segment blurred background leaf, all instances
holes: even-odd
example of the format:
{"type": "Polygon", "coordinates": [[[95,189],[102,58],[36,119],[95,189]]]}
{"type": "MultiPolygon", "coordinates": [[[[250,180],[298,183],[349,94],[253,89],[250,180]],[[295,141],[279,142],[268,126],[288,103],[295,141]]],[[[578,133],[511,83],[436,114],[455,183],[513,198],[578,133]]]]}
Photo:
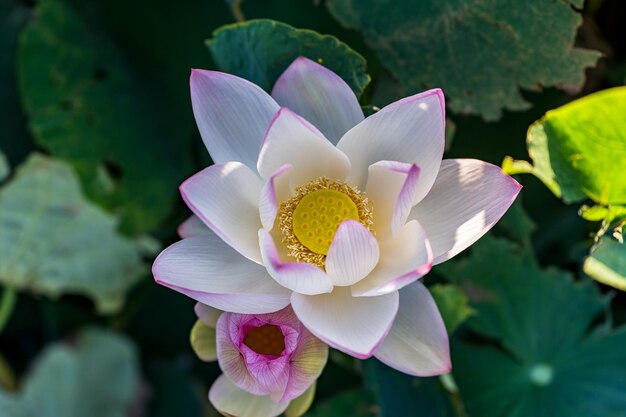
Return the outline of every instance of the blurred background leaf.
{"type": "Polygon", "coordinates": [[[441,314],[449,334],[451,334],[466,320],[476,312],[469,306],[469,300],[465,293],[457,286],[450,284],[436,284],[429,287],[430,292],[434,299],[441,314]]]}
{"type": "MultiPolygon", "coordinates": [[[[590,95],[547,113],[544,117],[530,127],[527,140],[529,153],[535,165],[527,170],[542,180],[558,196],[568,203],[581,201],[587,197],[599,204],[605,205],[626,204],[626,87],[618,87],[590,95]]],[[[517,171],[513,165],[509,171],[517,171]]]]}
{"type": "Polygon", "coordinates": [[[35,360],[30,371],[19,392],[15,393],[5,391],[0,388],[0,417],[33,417],[37,416],[54,417],[120,417],[142,412],[142,384],[136,348],[128,339],[120,335],[95,328],[82,330],[75,339],[53,344],[44,349],[35,360]]]}
{"type": "Polygon", "coordinates": [[[176,107],[160,98],[158,92],[141,73],[132,69],[111,40],[94,26],[84,22],[78,14],[62,2],[51,0],[41,0],[36,10],[36,16],[21,34],[18,65],[19,82],[30,128],[39,143],[51,152],[71,162],[81,177],[88,196],[122,216],[122,229],[131,233],[144,232],[154,228],[170,213],[176,198],[176,188],[186,175],[191,173],[190,136],[182,136],[170,109],[176,107]]]}
{"type": "Polygon", "coordinates": [[[146,266],[141,259],[136,245],[116,232],[117,220],[82,197],[79,180],[71,168],[61,161],[34,153],[18,170],[14,178],[0,190],[0,251],[2,258],[0,265],[0,282],[9,287],[57,298],[62,293],[81,293],[93,299],[99,312],[109,314],[122,308],[126,290],[146,271],[146,266]]]}

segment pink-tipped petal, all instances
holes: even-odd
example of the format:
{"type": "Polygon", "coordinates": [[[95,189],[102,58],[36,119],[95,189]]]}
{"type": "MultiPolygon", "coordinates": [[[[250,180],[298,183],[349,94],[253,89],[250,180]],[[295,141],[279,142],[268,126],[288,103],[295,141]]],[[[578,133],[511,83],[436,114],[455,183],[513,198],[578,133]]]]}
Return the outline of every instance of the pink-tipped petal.
{"type": "Polygon", "coordinates": [[[352,296],[363,297],[378,296],[396,291],[410,284],[428,273],[431,269],[433,257],[429,242],[424,230],[416,220],[408,222],[396,235],[379,242],[380,248],[380,260],[374,270],[366,277],[351,287],[352,296]]]}
{"type": "Polygon", "coordinates": [[[270,395],[276,392],[284,392],[289,376],[289,356],[285,355],[269,360],[263,355],[257,354],[242,343],[246,321],[250,320],[250,316],[230,313],[223,313],[218,320],[216,329],[217,355],[220,367],[226,376],[238,387],[256,395],[270,395]]]}
{"type": "Polygon", "coordinates": [[[228,379],[225,375],[221,375],[214,383],[209,392],[209,400],[218,411],[223,414],[228,416],[247,417],[277,417],[285,411],[290,402],[282,402],[276,403],[268,396],[258,396],[247,392],[239,388],[228,379]]]}
{"type": "Polygon", "coordinates": [[[297,262],[285,262],[281,260],[272,236],[262,228],[259,232],[259,239],[263,261],[271,277],[284,287],[296,292],[311,295],[331,292],[333,288],[333,284],[329,276],[320,268],[312,264],[297,262]]]}
{"type": "Polygon", "coordinates": [[[198,319],[203,322],[207,326],[215,328],[216,326],[217,320],[222,313],[222,311],[207,305],[197,302],[194,307],[194,311],[198,319]]]}
{"type": "Polygon", "coordinates": [[[496,166],[482,161],[469,159],[452,159],[443,161],[438,177],[428,195],[412,209],[409,218],[418,220],[426,231],[432,247],[435,265],[451,258],[474,243],[495,225],[513,203],[521,188],[520,184],[496,166]]]}
{"type": "Polygon", "coordinates": [[[369,117],[346,133],[336,146],[348,155],[352,168],[347,180],[363,190],[366,182],[368,167],[376,162],[384,160],[416,164],[420,169],[419,189],[415,197],[416,203],[427,194],[435,179],[443,156],[445,132],[445,109],[443,93],[437,88],[401,100],[391,104],[369,117]]]}
{"type": "Polygon", "coordinates": [[[392,328],[388,335],[375,353],[375,357],[389,366],[411,375],[418,376],[429,376],[438,375],[450,372],[451,366],[448,337],[445,326],[437,307],[427,288],[420,282],[416,282],[400,291],[400,307],[392,328]]]}
{"type": "Polygon", "coordinates": [[[289,292],[274,282],[264,267],[244,258],[212,233],[205,235],[190,237],[173,244],[162,252],[154,262],[152,270],[156,282],[180,292],[198,301],[219,309],[229,311],[237,308],[237,302],[241,301],[241,309],[258,313],[278,310],[289,303],[289,292]],[[254,296],[258,297],[258,302],[254,303],[254,296]]]}
{"type": "Polygon", "coordinates": [[[350,129],[363,120],[364,116],[356,96],[343,79],[325,67],[306,58],[300,57],[295,60],[283,73],[276,82],[272,94],[275,100],[282,106],[287,107],[299,114],[319,128],[334,145],[350,129]]]}
{"type": "Polygon", "coordinates": [[[284,294],[243,293],[235,294],[218,294],[208,293],[190,290],[172,285],[164,285],[187,296],[197,301],[211,306],[217,309],[228,312],[235,312],[245,314],[260,314],[271,313],[282,309],[290,304],[290,294],[284,294]]]}
{"type": "Polygon", "coordinates": [[[379,259],[379,249],[377,241],[369,230],[359,222],[354,220],[346,220],[339,225],[335,234],[331,245],[328,251],[325,265],[327,273],[334,285],[341,286],[349,286],[359,281],[371,272],[376,265],[379,259]]]}
{"type": "Polygon", "coordinates": [[[417,165],[391,161],[380,161],[369,166],[366,193],[374,208],[374,226],[379,239],[384,236],[397,233],[400,228],[404,226],[411,210],[415,203],[419,189],[419,178],[420,170],[417,165]]]}
{"type": "Polygon", "coordinates": [[[335,287],[332,293],[313,296],[309,296],[296,293],[292,293],[292,307],[297,316],[312,333],[331,346],[348,354],[361,359],[370,357],[388,333],[398,310],[398,293],[396,292],[377,297],[352,297],[349,288],[341,287],[335,287]]]}
{"type": "Polygon", "coordinates": [[[333,179],[344,180],[350,169],[349,159],[331,143],[310,123],[287,108],[281,108],[273,118],[267,131],[260,152],[257,166],[259,174],[264,178],[268,178],[278,169],[285,164],[291,164],[294,168],[291,176],[292,186],[296,187],[323,176],[333,179]]]}
{"type": "Polygon", "coordinates": [[[285,164],[272,173],[263,188],[260,197],[259,208],[262,226],[267,230],[272,230],[278,211],[281,202],[289,198],[290,194],[289,187],[289,175],[293,168],[292,164],[285,164]]]}
{"type": "Polygon", "coordinates": [[[210,229],[195,215],[191,215],[190,217],[178,226],[177,231],[178,235],[183,239],[188,237],[205,234],[212,233],[210,229]]]}
{"type": "Polygon", "coordinates": [[[328,359],[328,346],[312,334],[302,326],[301,334],[298,342],[298,346],[291,359],[290,366],[290,372],[286,388],[282,396],[281,401],[293,400],[300,396],[312,386],[321,374],[328,359]]]}
{"type": "Polygon", "coordinates": [[[261,225],[258,207],[262,184],[258,176],[246,166],[239,162],[230,162],[225,164],[211,166],[199,172],[185,181],[180,187],[181,195],[191,210],[210,228],[227,243],[246,257],[260,263],[260,253],[258,243],[257,233],[261,225]]]}
{"type": "Polygon", "coordinates": [[[213,160],[217,164],[233,161],[239,161],[255,170],[258,152],[265,131],[272,117],[279,108],[274,99],[259,87],[241,78],[220,72],[200,70],[193,70],[190,79],[191,96],[194,115],[202,138],[213,160]]]}

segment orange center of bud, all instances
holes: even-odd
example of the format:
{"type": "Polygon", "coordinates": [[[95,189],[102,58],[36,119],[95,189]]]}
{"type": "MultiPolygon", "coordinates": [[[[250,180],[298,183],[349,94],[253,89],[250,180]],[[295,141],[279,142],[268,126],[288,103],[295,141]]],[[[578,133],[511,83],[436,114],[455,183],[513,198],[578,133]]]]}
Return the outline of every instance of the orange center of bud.
{"type": "Polygon", "coordinates": [[[266,324],[262,326],[251,328],[246,334],[243,343],[255,352],[259,354],[278,356],[282,353],[285,348],[284,337],[282,332],[278,326],[266,324]]]}

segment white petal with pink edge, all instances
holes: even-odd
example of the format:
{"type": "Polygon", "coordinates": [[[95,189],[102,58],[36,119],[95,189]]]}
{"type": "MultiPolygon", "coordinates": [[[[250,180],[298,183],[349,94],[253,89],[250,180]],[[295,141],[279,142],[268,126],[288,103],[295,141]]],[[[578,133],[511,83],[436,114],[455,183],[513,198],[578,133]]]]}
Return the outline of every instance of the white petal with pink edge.
{"type": "Polygon", "coordinates": [[[399,293],[395,292],[377,297],[352,297],[349,288],[341,287],[335,287],[332,293],[310,296],[296,293],[292,293],[292,307],[297,316],[310,331],[324,342],[335,348],[355,357],[363,359],[370,357],[390,330],[398,308],[399,293]]]}
{"type": "Polygon", "coordinates": [[[482,161],[470,159],[451,159],[443,161],[438,177],[427,197],[413,208],[409,218],[418,220],[425,229],[431,244],[434,256],[434,265],[451,258],[474,243],[495,225],[513,203],[521,188],[520,184],[496,166],[482,161]]]}
{"type": "Polygon", "coordinates": [[[357,221],[353,220],[346,220],[340,224],[336,231],[331,245],[327,254],[325,266],[327,273],[334,285],[341,286],[349,286],[359,281],[373,270],[379,259],[379,247],[376,239],[369,230],[364,225],[357,221]]]}
{"type": "Polygon", "coordinates": [[[239,162],[229,162],[224,164],[211,166],[197,173],[185,181],[180,187],[181,195],[191,210],[210,228],[227,243],[246,257],[260,263],[260,253],[257,236],[258,230],[261,226],[259,214],[259,201],[262,185],[260,178],[246,166],[239,162]]]}
{"type": "Polygon", "coordinates": [[[215,328],[216,326],[217,320],[222,313],[222,311],[209,306],[199,302],[194,305],[194,311],[198,319],[208,326],[215,328]]]}
{"type": "Polygon", "coordinates": [[[177,242],[162,251],[153,264],[153,274],[158,283],[168,283],[198,291],[229,294],[254,292],[255,289],[263,293],[274,291],[278,294],[284,291],[267,273],[264,267],[241,256],[214,234],[189,237],[177,242]]]}
{"type": "Polygon", "coordinates": [[[319,128],[334,145],[351,128],[364,119],[363,112],[353,91],[341,77],[318,63],[303,57],[299,57],[283,72],[276,82],[272,92],[273,98],[282,106],[287,107],[299,114],[319,128]]]}
{"type": "Polygon", "coordinates": [[[400,307],[392,328],[388,335],[375,353],[375,357],[389,366],[408,374],[416,376],[432,376],[450,372],[451,368],[448,337],[445,326],[437,307],[427,288],[420,282],[415,282],[400,291],[400,307]]]}
{"type": "Polygon", "coordinates": [[[258,314],[271,313],[282,309],[290,304],[290,294],[274,294],[252,293],[226,294],[220,294],[208,293],[190,290],[172,285],[166,285],[167,287],[179,292],[197,301],[223,311],[230,312],[236,312],[244,314],[258,314]]]}
{"type": "Polygon", "coordinates": [[[260,151],[257,166],[259,174],[264,178],[269,178],[271,174],[285,164],[293,165],[292,186],[298,186],[323,176],[333,179],[344,180],[350,169],[350,164],[347,156],[326,139],[319,130],[301,117],[287,108],[281,108],[273,118],[267,131],[260,151]]]}
{"type": "Polygon", "coordinates": [[[378,112],[370,116],[346,133],[336,146],[348,155],[351,163],[351,172],[347,180],[361,189],[365,187],[368,167],[373,163],[384,160],[416,164],[420,169],[420,186],[415,198],[417,202],[426,195],[435,180],[443,155],[445,132],[445,109],[443,93],[437,88],[400,100],[385,107],[378,112]]]}
{"type": "Polygon", "coordinates": [[[195,215],[191,215],[182,223],[178,226],[177,231],[178,234],[182,239],[192,236],[205,234],[213,232],[195,215]]]}
{"type": "Polygon", "coordinates": [[[263,227],[268,230],[272,230],[278,211],[281,202],[289,198],[291,196],[289,182],[293,168],[292,164],[285,164],[272,173],[263,188],[260,197],[259,208],[261,220],[263,227]]]}
{"type": "Polygon", "coordinates": [[[239,388],[228,379],[225,375],[221,375],[214,383],[209,392],[209,399],[215,408],[222,414],[240,417],[276,417],[283,413],[289,404],[289,402],[276,403],[268,396],[258,396],[247,392],[239,388]]]}
{"type": "Polygon", "coordinates": [[[320,268],[311,264],[300,262],[290,262],[281,260],[272,236],[266,230],[262,229],[259,232],[259,239],[263,261],[270,276],[279,284],[286,288],[299,293],[311,295],[327,293],[333,290],[333,284],[329,276],[320,268]]]}
{"type": "Polygon", "coordinates": [[[366,277],[351,287],[352,296],[362,297],[378,296],[398,290],[422,277],[430,271],[432,264],[432,251],[424,229],[414,220],[407,223],[395,236],[379,241],[380,251],[380,259],[375,269],[366,277]]]}
{"type": "Polygon", "coordinates": [[[162,252],[154,262],[152,270],[156,282],[180,292],[198,301],[218,309],[228,311],[236,309],[242,312],[264,313],[279,310],[289,303],[289,291],[274,282],[264,267],[244,258],[212,233],[210,234],[190,237],[173,244],[162,252]],[[240,302],[241,306],[236,305],[240,302]]]}
{"type": "Polygon", "coordinates": [[[395,234],[405,224],[411,209],[414,205],[419,189],[419,178],[420,170],[417,165],[390,161],[380,161],[369,166],[366,193],[374,208],[374,225],[376,233],[379,239],[390,234],[395,234]]]}
{"type": "Polygon", "coordinates": [[[219,72],[202,70],[193,70],[190,79],[192,105],[195,118],[202,138],[213,160],[217,164],[233,161],[239,161],[251,168],[255,168],[261,142],[270,120],[279,107],[272,97],[256,85],[246,80],[232,75],[219,72]]]}
{"type": "Polygon", "coordinates": [[[285,391],[280,401],[293,400],[301,395],[314,384],[317,379],[321,374],[326,364],[328,357],[328,346],[323,342],[312,334],[307,330],[302,330],[299,341],[299,345],[292,357],[290,364],[290,372],[285,391]]]}

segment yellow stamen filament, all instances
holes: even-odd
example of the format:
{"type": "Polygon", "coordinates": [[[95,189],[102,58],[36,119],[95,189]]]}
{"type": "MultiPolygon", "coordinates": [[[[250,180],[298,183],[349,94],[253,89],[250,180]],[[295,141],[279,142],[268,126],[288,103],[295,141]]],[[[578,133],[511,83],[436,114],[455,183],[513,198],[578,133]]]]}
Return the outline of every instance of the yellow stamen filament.
{"type": "Polygon", "coordinates": [[[294,257],[299,261],[314,264],[324,268],[326,255],[338,226],[347,219],[357,220],[371,230],[373,225],[372,212],[369,202],[364,194],[346,183],[322,177],[296,189],[295,196],[281,204],[279,212],[279,224],[287,250],[288,255],[294,257]]]}

